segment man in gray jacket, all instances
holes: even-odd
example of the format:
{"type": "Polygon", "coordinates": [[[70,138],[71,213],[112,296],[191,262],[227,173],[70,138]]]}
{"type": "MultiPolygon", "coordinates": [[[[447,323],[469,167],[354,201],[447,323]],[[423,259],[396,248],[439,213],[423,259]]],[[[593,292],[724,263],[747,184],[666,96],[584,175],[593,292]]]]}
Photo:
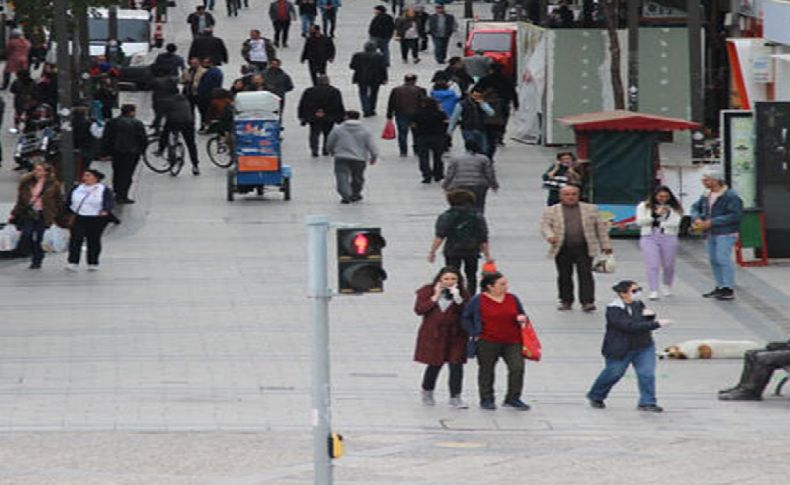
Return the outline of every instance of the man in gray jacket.
{"type": "Polygon", "coordinates": [[[341,203],[346,204],[362,200],[361,192],[364,184],[364,171],[368,162],[372,165],[376,163],[378,156],[378,150],[374,143],[372,133],[359,120],[361,114],[357,111],[346,111],[344,122],[332,129],[325,144],[325,149],[334,157],[336,182],[336,188],[341,197],[341,203]]]}
{"type": "Polygon", "coordinates": [[[481,213],[484,211],[487,192],[489,188],[495,191],[499,188],[492,161],[485,155],[480,153],[480,148],[476,140],[467,140],[465,143],[466,153],[454,156],[450,159],[445,177],[442,186],[445,190],[464,189],[472,192],[475,196],[475,205],[481,213]]]}

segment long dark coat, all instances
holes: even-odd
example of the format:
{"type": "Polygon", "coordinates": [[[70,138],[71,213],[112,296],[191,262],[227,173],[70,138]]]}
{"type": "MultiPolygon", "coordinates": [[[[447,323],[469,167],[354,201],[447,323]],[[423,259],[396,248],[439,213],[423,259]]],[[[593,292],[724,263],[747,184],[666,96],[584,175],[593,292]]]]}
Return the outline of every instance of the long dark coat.
{"type": "MultiPolygon", "coordinates": [[[[467,335],[461,327],[461,316],[464,306],[454,303],[443,313],[436,302],[430,301],[434,291],[433,285],[426,285],[418,290],[415,303],[415,313],[424,318],[418,332],[414,360],[429,365],[441,365],[445,363],[465,363],[467,335]]],[[[465,297],[465,302],[469,297],[465,297]]]]}

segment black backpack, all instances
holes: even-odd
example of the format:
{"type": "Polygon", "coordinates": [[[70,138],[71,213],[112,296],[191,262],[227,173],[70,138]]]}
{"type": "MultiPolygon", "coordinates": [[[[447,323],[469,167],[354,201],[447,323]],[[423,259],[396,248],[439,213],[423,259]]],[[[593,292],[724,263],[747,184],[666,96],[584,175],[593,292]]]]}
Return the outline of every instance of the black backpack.
{"type": "Polygon", "coordinates": [[[454,210],[454,215],[448,232],[446,244],[452,248],[457,252],[474,252],[478,251],[483,238],[482,216],[477,212],[472,210],[454,210]]]}

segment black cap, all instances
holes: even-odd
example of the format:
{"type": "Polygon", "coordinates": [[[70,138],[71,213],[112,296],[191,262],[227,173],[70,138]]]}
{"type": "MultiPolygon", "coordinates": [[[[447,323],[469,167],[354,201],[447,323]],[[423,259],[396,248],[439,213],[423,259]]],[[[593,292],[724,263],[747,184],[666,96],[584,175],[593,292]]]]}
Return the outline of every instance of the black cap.
{"type": "Polygon", "coordinates": [[[613,290],[618,293],[624,293],[628,291],[636,282],[631,280],[622,280],[612,287],[613,290]]]}

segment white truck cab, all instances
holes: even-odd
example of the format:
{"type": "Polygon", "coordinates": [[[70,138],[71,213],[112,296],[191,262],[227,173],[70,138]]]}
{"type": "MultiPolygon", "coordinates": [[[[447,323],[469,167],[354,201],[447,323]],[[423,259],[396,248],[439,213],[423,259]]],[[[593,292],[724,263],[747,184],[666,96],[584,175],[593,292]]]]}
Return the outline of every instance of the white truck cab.
{"type": "MultiPolygon", "coordinates": [[[[121,48],[127,58],[131,60],[146,56],[151,48],[151,17],[148,11],[142,10],[118,9],[118,39],[121,44],[121,48]]],[[[90,56],[104,55],[106,46],[109,39],[109,10],[97,8],[88,10],[88,26],[90,50],[90,56]]]]}

